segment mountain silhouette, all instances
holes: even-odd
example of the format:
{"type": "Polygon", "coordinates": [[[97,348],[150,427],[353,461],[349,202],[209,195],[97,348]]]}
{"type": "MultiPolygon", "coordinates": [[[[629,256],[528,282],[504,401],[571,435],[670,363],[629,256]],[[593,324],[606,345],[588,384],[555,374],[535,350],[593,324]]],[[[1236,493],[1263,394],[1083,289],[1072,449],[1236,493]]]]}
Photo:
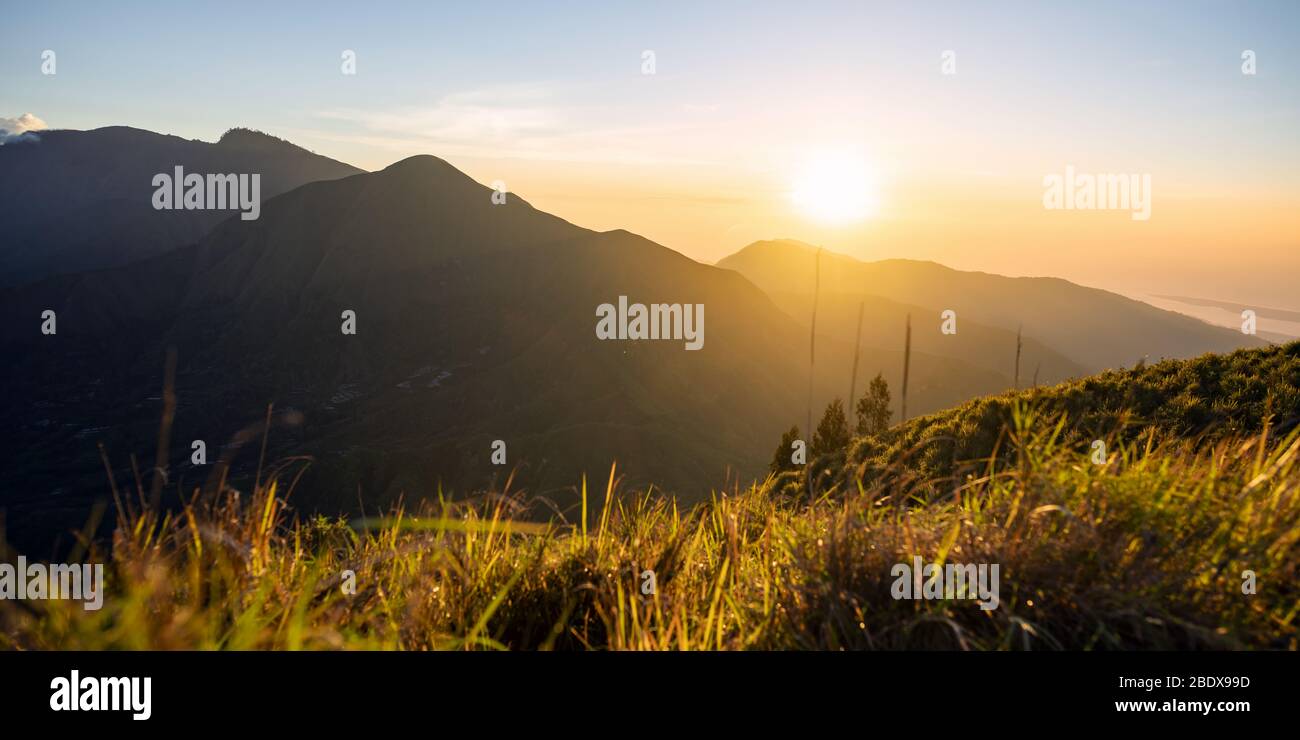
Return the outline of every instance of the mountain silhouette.
{"type": "Polygon", "coordinates": [[[85,131],[53,130],[0,146],[0,221],[6,227],[6,244],[0,251],[0,285],[14,285],[55,275],[125,265],[196,241],[235,212],[231,210],[155,210],[151,202],[155,189],[151,183],[156,174],[172,174],[179,165],[186,173],[260,174],[260,197],[267,199],[308,182],[338,178],[360,173],[359,169],[310,152],[278,138],[246,129],[230,129],[216,144],[120,126],[85,131]]]}
{"type": "MultiPolygon", "coordinates": [[[[120,267],[62,275],[0,291],[0,347],[7,355],[3,442],[13,457],[0,468],[6,506],[34,529],[81,526],[91,501],[110,492],[99,444],[124,487],[135,477],[129,456],[151,462],[158,437],[166,353],[175,351],[177,403],[168,462],[168,496],[203,483],[219,458],[232,456],[233,481],[257,464],[261,420],[275,404],[267,458],[309,453],[315,460],[296,495],[299,507],[334,512],[450,491],[465,492],[507,478],[565,506],[584,473],[602,483],[614,461],[625,480],[699,501],[730,479],[759,477],[781,432],[808,414],[808,332],[740,274],[701,263],[626,231],[594,232],[535,209],[514,193],[494,204],[492,191],[433,156],[416,156],[375,172],[309,183],[265,202],[258,220],[224,219],[197,243],[120,267]],[[628,301],[704,306],[704,347],[692,352],[677,340],[600,341],[595,333],[598,305],[628,301]],[[192,466],[189,452],[195,439],[208,446],[209,465],[192,466]],[[57,316],[57,334],[40,333],[42,311],[57,316]],[[507,464],[491,463],[492,444],[506,443],[507,464]],[[342,333],[343,312],[354,312],[356,334],[342,333]]],[[[913,408],[932,411],[1003,387],[1004,377],[948,358],[932,357],[913,374],[913,408]]],[[[827,338],[818,344],[815,414],[832,398],[848,396],[851,345],[827,338]]],[[[893,349],[871,355],[896,380],[902,354],[893,349]]]]}
{"type": "MultiPolygon", "coordinates": [[[[469,493],[505,483],[541,495],[571,515],[583,475],[598,489],[615,461],[623,481],[698,502],[729,482],[763,476],[780,434],[809,415],[809,329],[794,296],[771,297],[738,271],[702,264],[626,230],[596,232],[535,209],[515,193],[501,199],[442,159],[425,155],[405,159],[377,172],[319,178],[265,200],[256,221],[224,213],[205,235],[122,265],[57,274],[0,290],[0,349],[9,360],[3,372],[0,504],[30,537],[82,527],[94,502],[151,479],[164,405],[164,368],[174,352],[176,404],[164,462],[166,502],[189,495],[229,462],[228,486],[246,487],[259,463],[308,454],[313,462],[295,489],[293,504],[306,512],[374,511],[397,500],[469,493]],[[627,302],[704,307],[703,347],[690,352],[681,339],[601,340],[596,331],[599,306],[627,302]],[[268,406],[273,407],[265,456],[260,448],[268,406]],[[208,463],[195,465],[190,452],[202,440],[208,463]],[[57,319],[56,333],[41,333],[48,311],[57,319]],[[496,443],[505,444],[505,464],[492,461],[496,443]]],[[[852,379],[854,337],[840,325],[861,299],[846,286],[830,285],[818,334],[811,400],[814,425],[831,399],[865,392],[868,378],[882,372],[897,397],[903,368],[901,315],[913,311],[915,343],[909,380],[908,414],[930,413],[1010,386],[1014,335],[998,322],[979,322],[962,308],[962,340],[997,348],[968,356],[920,336],[922,302],[878,297],[869,302],[857,380],[852,379]]],[[[256,172],[258,156],[278,157],[293,146],[252,132],[235,132],[213,146],[238,148],[256,172]]],[[[1026,337],[1026,357],[1037,357],[1046,376],[1070,375],[1083,365],[1026,337]]],[[[124,138],[121,146],[153,151],[157,134],[110,128],[124,138]]],[[[145,206],[138,229],[150,233],[174,214],[145,206]]],[[[112,161],[139,159],[119,150],[112,161]]]]}
{"type": "MultiPolygon", "coordinates": [[[[820,290],[832,307],[831,318],[842,326],[850,309],[855,317],[859,300],[868,300],[864,333],[886,327],[900,336],[905,314],[912,313],[914,346],[934,353],[954,356],[981,367],[993,368],[1010,377],[1014,372],[1015,333],[1022,332],[1021,385],[1025,385],[1036,368],[1041,368],[1040,382],[1052,382],[1112,368],[1130,367],[1142,360],[1176,359],[1266,345],[1259,339],[1099,289],[1084,287],[1059,278],[1027,277],[1012,278],[983,272],[958,271],[933,262],[898,259],[864,262],[824,249],[821,254],[820,290]],[[958,330],[956,335],[940,334],[942,311],[955,311],[958,330]]],[[[810,303],[815,279],[817,247],[792,240],[757,241],[716,264],[741,273],[783,305],[810,303]]],[[[852,325],[836,331],[852,336],[852,325]]]]}

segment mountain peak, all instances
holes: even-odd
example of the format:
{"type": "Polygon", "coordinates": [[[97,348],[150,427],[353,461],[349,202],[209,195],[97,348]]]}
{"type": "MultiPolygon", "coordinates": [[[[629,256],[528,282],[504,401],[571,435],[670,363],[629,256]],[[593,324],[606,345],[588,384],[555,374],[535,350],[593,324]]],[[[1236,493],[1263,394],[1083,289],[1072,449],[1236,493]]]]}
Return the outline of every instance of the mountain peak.
{"type": "Polygon", "coordinates": [[[756,250],[769,249],[786,249],[813,252],[824,248],[823,247],[792,238],[776,238],[767,240],[759,240],[748,245],[743,249],[752,249],[756,250]]]}
{"type": "Polygon", "coordinates": [[[224,132],[216,143],[218,146],[245,149],[275,150],[286,148],[299,149],[301,148],[286,140],[271,135],[261,131],[244,127],[233,127],[224,132]]]}
{"type": "Polygon", "coordinates": [[[468,179],[473,179],[445,160],[430,154],[417,154],[395,162],[386,167],[381,171],[386,172],[434,176],[452,173],[468,179]]]}
{"type": "Polygon", "coordinates": [[[436,156],[428,154],[421,154],[411,156],[393,163],[376,173],[388,181],[403,187],[427,188],[433,186],[444,192],[455,192],[475,195],[488,189],[488,185],[479,182],[447,161],[436,156]]]}
{"type": "Polygon", "coordinates": [[[151,205],[151,181],[157,173],[171,173],[177,165],[192,173],[254,173],[261,176],[261,196],[264,201],[308,183],[345,178],[363,171],[319,155],[278,138],[249,128],[230,128],[215,143],[125,126],[110,126],[87,130],[41,131],[40,145],[0,148],[0,193],[22,193],[24,197],[0,199],[0,221],[15,249],[0,249],[0,287],[35,281],[49,276],[111,267],[153,257],[180,246],[195,243],[232,214],[226,209],[187,209],[161,214],[151,205]]]}

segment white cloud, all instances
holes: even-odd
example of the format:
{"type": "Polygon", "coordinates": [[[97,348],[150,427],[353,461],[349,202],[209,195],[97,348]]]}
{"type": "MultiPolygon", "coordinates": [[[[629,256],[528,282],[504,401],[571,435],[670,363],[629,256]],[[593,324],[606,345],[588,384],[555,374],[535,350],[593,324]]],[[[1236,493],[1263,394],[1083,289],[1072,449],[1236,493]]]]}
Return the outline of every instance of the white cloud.
{"type": "Polygon", "coordinates": [[[0,144],[26,136],[30,132],[44,130],[48,128],[47,124],[40,118],[30,113],[25,113],[15,118],[0,118],[0,144]]]}

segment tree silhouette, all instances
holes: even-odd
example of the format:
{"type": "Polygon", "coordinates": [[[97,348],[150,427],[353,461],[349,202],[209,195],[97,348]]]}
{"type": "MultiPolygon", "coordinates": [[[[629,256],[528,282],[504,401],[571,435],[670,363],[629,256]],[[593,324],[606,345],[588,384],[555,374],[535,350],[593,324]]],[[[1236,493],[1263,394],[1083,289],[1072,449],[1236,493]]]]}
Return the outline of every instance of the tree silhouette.
{"type": "Polygon", "coordinates": [[[887,430],[892,416],[892,410],[890,406],[891,397],[888,385],[880,373],[870,383],[867,393],[857,402],[857,424],[856,433],[861,436],[878,434],[887,430]]]}
{"type": "Polygon", "coordinates": [[[791,427],[783,436],[775,452],[768,470],[773,474],[778,474],[799,469],[801,466],[792,462],[793,448],[793,442],[800,439],[797,425],[791,427]]]}
{"type": "Polygon", "coordinates": [[[845,449],[850,441],[850,433],[842,401],[836,398],[827,407],[815,433],[811,449],[814,454],[819,455],[836,452],[845,449]]]}

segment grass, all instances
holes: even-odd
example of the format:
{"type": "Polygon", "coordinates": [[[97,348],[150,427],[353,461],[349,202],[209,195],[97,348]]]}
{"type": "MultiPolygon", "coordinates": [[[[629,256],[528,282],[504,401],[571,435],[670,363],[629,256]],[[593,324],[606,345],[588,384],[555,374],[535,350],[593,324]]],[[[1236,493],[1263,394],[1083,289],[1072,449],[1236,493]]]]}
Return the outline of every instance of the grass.
{"type": "Polygon", "coordinates": [[[898,424],[883,434],[858,438],[842,453],[816,464],[842,471],[835,479],[845,485],[860,479],[875,480],[887,475],[902,475],[910,481],[961,478],[983,466],[987,456],[998,454],[1004,462],[1013,459],[1012,450],[1002,444],[1016,406],[1029,403],[1042,415],[1062,416],[1068,420],[1059,441],[1084,451],[1097,439],[1108,442],[1154,430],[1166,438],[1187,438],[1203,443],[1258,434],[1267,418],[1284,431],[1300,424],[1300,341],[1285,345],[1140,366],[1131,369],[1110,371],[1057,385],[979,398],[947,410],[898,424]]]}
{"type": "Polygon", "coordinates": [[[772,649],[1296,649],[1300,586],[1300,431],[1274,437],[1266,417],[1258,434],[1193,439],[1147,431],[1127,441],[1114,437],[1104,466],[1063,441],[1072,419],[1028,401],[1014,404],[997,454],[988,456],[980,473],[943,488],[890,475],[828,492],[812,503],[778,494],[775,480],[716,494],[711,502],[680,512],[671,499],[621,488],[613,468],[600,491],[583,485],[577,521],[534,524],[514,520],[527,498],[518,493],[491,492],[457,503],[440,498],[372,520],[298,518],[290,505],[297,461],[271,469],[247,495],[230,489],[198,493],[180,510],[165,512],[122,496],[112,543],[86,542],[88,560],[107,563],[107,597],[99,612],[68,601],[0,601],[0,647],[12,649],[538,649],[667,650],[772,649]],[[1001,606],[985,613],[972,601],[893,600],[890,569],[915,555],[929,562],[996,563],[1001,567],[1001,606]],[[655,572],[656,594],[641,594],[642,572],[655,572]],[[1257,574],[1257,593],[1244,595],[1242,572],[1257,574]],[[349,571],[355,575],[355,593],[345,593],[349,571]]]}

